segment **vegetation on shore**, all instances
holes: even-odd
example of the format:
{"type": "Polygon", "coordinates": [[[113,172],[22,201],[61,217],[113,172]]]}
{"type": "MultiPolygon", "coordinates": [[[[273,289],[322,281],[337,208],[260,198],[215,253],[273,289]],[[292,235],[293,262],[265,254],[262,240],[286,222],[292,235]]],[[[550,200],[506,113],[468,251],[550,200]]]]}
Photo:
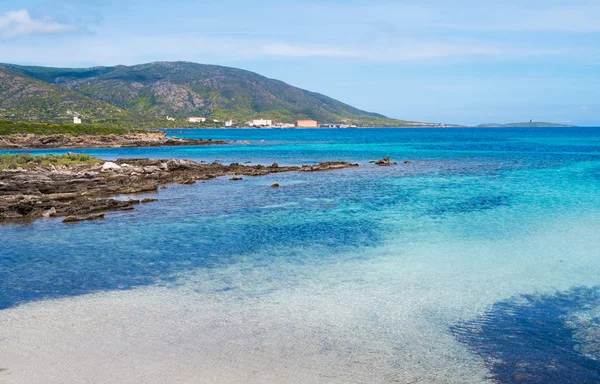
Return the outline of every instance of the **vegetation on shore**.
{"type": "Polygon", "coordinates": [[[5,170],[13,170],[20,167],[25,168],[52,165],[58,165],[69,166],[79,164],[88,164],[101,163],[104,161],[86,154],[77,154],[71,153],[63,155],[38,155],[36,156],[24,153],[25,154],[0,154],[0,171],[5,170]]]}
{"type": "Polygon", "coordinates": [[[147,131],[133,126],[128,126],[108,124],[84,124],[78,125],[72,124],[50,123],[27,122],[19,121],[15,122],[6,120],[0,120],[0,136],[6,135],[23,134],[54,135],[70,135],[74,136],[87,135],[122,135],[130,133],[136,133],[145,132],[147,131]]]}

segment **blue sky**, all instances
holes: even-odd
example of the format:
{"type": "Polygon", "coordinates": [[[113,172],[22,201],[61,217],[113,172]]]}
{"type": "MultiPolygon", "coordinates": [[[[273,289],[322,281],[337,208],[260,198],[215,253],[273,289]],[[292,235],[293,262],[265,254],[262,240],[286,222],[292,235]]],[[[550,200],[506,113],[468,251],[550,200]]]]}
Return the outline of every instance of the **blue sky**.
{"type": "Polygon", "coordinates": [[[143,0],[1,0],[0,5],[0,62],[71,67],[141,63],[160,60],[181,60],[240,67],[307,89],[320,92],[360,108],[398,118],[421,121],[473,124],[482,122],[547,121],[600,126],[600,1],[526,0],[481,1],[425,0],[397,1],[329,0],[314,1],[272,0],[171,1],[143,0]]]}

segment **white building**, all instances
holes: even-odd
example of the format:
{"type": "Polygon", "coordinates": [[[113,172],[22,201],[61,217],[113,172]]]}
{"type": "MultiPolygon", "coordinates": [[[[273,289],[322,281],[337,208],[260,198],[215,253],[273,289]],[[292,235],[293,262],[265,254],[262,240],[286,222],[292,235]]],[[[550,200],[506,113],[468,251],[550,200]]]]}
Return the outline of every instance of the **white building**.
{"type": "Polygon", "coordinates": [[[73,123],[76,124],[81,124],[82,122],[81,118],[78,116],[74,116],[73,119],[73,123]]]}
{"type": "Polygon", "coordinates": [[[248,122],[247,121],[247,125],[257,127],[265,127],[272,126],[273,124],[272,120],[258,119],[256,120],[252,120],[248,122]]]}
{"type": "Polygon", "coordinates": [[[206,122],[206,118],[202,117],[188,117],[188,122],[193,123],[202,123],[206,122]]]}
{"type": "Polygon", "coordinates": [[[274,126],[280,128],[294,128],[295,126],[295,124],[291,123],[275,123],[274,126]]]}

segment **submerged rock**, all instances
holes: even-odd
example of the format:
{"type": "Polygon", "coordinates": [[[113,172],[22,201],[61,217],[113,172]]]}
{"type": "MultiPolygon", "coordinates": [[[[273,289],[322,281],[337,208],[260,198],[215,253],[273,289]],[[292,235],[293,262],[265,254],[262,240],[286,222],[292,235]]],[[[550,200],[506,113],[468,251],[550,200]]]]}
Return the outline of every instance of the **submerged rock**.
{"type": "Polygon", "coordinates": [[[73,223],[77,222],[88,221],[99,220],[104,219],[105,215],[104,213],[98,213],[100,214],[95,214],[85,217],[82,218],[74,216],[69,216],[65,218],[62,222],[65,223],[73,223]]]}
{"type": "Polygon", "coordinates": [[[273,188],[279,188],[280,186],[280,184],[278,183],[274,183],[270,186],[273,188]]]}

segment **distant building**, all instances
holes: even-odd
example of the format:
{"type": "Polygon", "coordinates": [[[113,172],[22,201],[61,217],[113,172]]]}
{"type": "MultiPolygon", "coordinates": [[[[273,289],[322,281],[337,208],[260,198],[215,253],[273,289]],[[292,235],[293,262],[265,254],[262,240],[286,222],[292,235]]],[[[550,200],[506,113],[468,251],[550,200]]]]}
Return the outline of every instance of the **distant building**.
{"type": "Polygon", "coordinates": [[[321,124],[320,127],[325,128],[356,128],[356,125],[352,125],[340,123],[329,123],[325,124],[321,124]]]}
{"type": "Polygon", "coordinates": [[[268,127],[273,125],[273,124],[272,120],[258,119],[254,120],[252,120],[247,122],[246,124],[249,126],[260,127],[268,127]]]}
{"type": "Polygon", "coordinates": [[[78,116],[74,116],[73,119],[73,123],[76,124],[81,124],[82,122],[81,118],[78,116]]]}
{"type": "Polygon", "coordinates": [[[232,120],[228,120],[224,122],[225,127],[229,127],[236,126],[240,123],[237,121],[232,120]]]}
{"type": "Polygon", "coordinates": [[[175,121],[175,118],[174,118],[167,116],[166,115],[166,120],[169,121],[175,121]]]}
{"type": "Polygon", "coordinates": [[[274,127],[283,128],[294,128],[295,126],[295,124],[291,123],[276,123],[275,122],[274,127]]]}
{"type": "Polygon", "coordinates": [[[318,122],[314,120],[298,120],[295,125],[296,127],[311,128],[318,128],[318,122]]]}
{"type": "Polygon", "coordinates": [[[202,123],[206,122],[206,118],[202,117],[188,117],[188,122],[193,123],[202,123]]]}

